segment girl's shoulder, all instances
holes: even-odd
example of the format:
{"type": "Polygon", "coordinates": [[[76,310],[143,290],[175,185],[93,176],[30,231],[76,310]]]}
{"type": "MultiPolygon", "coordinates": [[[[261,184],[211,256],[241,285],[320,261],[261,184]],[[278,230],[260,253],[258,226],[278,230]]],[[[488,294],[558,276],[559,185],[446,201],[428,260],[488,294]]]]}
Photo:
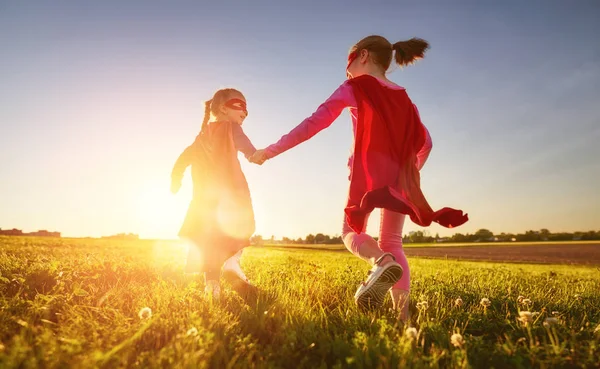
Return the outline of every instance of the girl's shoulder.
{"type": "Polygon", "coordinates": [[[405,90],[405,88],[389,80],[376,77],[371,75],[366,74],[361,76],[351,79],[345,81],[342,85],[343,86],[345,85],[350,86],[354,83],[361,83],[358,81],[365,80],[374,81],[378,82],[380,86],[395,90],[405,90]]]}
{"type": "Polygon", "coordinates": [[[376,79],[382,86],[397,90],[405,90],[405,88],[391,81],[386,79],[387,80],[380,79],[375,77],[376,79]]]}

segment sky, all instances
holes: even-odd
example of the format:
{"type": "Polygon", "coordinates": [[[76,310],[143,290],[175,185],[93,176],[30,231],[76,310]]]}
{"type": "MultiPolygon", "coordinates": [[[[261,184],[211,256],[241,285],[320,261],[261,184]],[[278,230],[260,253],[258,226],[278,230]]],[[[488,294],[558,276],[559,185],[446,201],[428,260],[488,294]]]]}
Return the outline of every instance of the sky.
{"type": "MultiPolygon", "coordinates": [[[[433,150],[421,173],[423,190],[432,208],[453,207],[469,213],[470,222],[451,231],[435,224],[426,229],[431,234],[471,233],[482,227],[497,233],[547,228],[553,231],[600,230],[600,42],[600,4],[596,1],[411,2],[405,1],[321,1],[117,2],[37,1],[14,2],[0,0],[0,229],[57,230],[65,236],[98,236],[132,232],[146,238],[176,238],[191,197],[191,175],[187,171],[182,190],[175,196],[169,192],[171,167],[182,150],[193,142],[202,122],[204,103],[221,87],[235,87],[245,94],[250,112],[243,128],[256,147],[263,148],[276,141],[312,113],[344,80],[348,49],[366,35],[379,34],[394,42],[420,36],[432,45],[425,58],[409,68],[392,68],[388,78],[405,87],[433,138],[433,150]]],[[[349,115],[345,111],[331,126],[308,141],[258,167],[239,156],[250,187],[259,234],[268,237],[304,237],[310,233],[340,234],[348,185],[347,160],[353,140],[349,115]]],[[[367,230],[376,235],[380,223],[375,211],[367,230]]],[[[423,229],[407,221],[403,233],[423,229]]]]}

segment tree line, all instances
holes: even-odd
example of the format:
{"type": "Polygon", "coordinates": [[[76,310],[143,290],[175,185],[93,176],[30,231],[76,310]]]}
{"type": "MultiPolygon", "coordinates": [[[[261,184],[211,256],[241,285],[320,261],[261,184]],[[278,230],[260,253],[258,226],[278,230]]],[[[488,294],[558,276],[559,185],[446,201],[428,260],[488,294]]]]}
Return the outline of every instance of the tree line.
{"type": "MultiPolygon", "coordinates": [[[[439,234],[432,235],[426,230],[413,231],[403,236],[403,243],[459,243],[482,242],[525,242],[548,241],[567,241],[590,240],[600,240],[600,231],[574,232],[559,232],[553,233],[547,229],[535,230],[529,230],[523,233],[501,233],[497,234],[487,229],[480,229],[474,233],[457,233],[448,237],[440,237],[439,234]]],[[[255,245],[266,244],[340,244],[343,242],[340,235],[332,236],[318,233],[316,234],[310,234],[303,238],[291,239],[293,238],[283,237],[279,240],[275,240],[274,235],[269,239],[265,239],[260,235],[252,236],[251,243],[255,245]]]]}

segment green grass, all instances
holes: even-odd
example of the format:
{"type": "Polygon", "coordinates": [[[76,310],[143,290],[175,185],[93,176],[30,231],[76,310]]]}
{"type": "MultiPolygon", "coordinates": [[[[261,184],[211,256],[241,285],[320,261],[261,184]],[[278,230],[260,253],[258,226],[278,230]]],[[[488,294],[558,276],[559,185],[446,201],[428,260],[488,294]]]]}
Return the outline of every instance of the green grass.
{"type": "Polygon", "coordinates": [[[252,248],[245,251],[242,263],[248,275],[262,290],[257,300],[248,303],[227,288],[220,302],[206,301],[203,296],[203,283],[199,277],[183,275],[185,249],[176,242],[53,239],[0,237],[0,368],[106,367],[175,368],[304,368],[473,367],[477,368],[536,367],[597,367],[600,362],[600,332],[595,332],[600,322],[600,277],[597,268],[460,262],[444,260],[410,259],[412,279],[411,325],[419,331],[416,339],[406,338],[404,326],[389,309],[390,301],[377,313],[361,313],[355,307],[351,296],[369,268],[367,264],[348,253],[298,249],[252,248]],[[519,309],[540,313],[526,326],[517,320],[519,309]],[[456,348],[450,341],[452,333],[461,333],[465,344],[456,348]],[[144,306],[153,310],[150,318],[141,320],[138,314],[144,306]],[[520,294],[531,300],[531,306],[519,305],[516,300],[520,294]],[[544,319],[555,315],[559,322],[549,327],[543,325],[544,319]],[[427,301],[427,310],[417,310],[416,302],[427,301]],[[484,296],[492,301],[487,309],[479,304],[484,296]],[[457,296],[465,302],[460,308],[453,305],[457,296]]]}

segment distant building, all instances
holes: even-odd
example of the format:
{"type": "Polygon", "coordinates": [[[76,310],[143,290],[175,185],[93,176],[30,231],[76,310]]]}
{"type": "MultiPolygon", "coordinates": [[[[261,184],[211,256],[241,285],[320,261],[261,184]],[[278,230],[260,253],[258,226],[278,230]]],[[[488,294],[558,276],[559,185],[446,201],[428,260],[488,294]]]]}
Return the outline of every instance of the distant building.
{"type": "Polygon", "coordinates": [[[50,232],[46,230],[40,230],[36,232],[24,233],[20,229],[4,230],[3,231],[0,227],[0,235],[11,236],[25,236],[48,237],[53,237],[60,238],[62,233],[58,232],[50,232]]]}
{"type": "Polygon", "coordinates": [[[14,229],[10,230],[4,230],[0,229],[0,235],[14,236],[18,236],[23,235],[23,234],[22,230],[12,228],[14,229]]]}
{"type": "Polygon", "coordinates": [[[131,233],[125,234],[126,233],[122,233],[118,234],[109,236],[103,236],[102,239],[111,239],[130,240],[138,240],[139,238],[140,237],[136,234],[131,233]]]}
{"type": "Polygon", "coordinates": [[[44,237],[55,237],[59,238],[61,237],[61,233],[59,232],[50,232],[46,230],[38,230],[40,231],[28,233],[27,235],[33,236],[44,237]]]}

